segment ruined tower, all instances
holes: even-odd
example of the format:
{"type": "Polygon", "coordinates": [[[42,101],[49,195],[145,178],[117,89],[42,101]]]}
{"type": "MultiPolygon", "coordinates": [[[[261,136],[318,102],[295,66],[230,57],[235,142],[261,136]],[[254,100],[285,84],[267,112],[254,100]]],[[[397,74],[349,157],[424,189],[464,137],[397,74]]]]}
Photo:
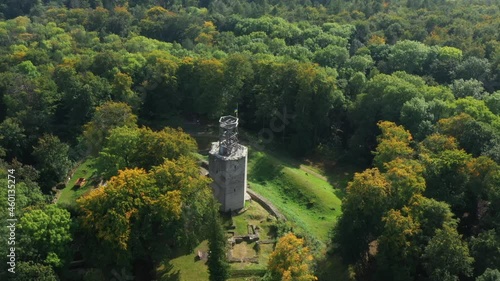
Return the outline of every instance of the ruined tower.
{"type": "Polygon", "coordinates": [[[219,142],[213,142],[209,154],[209,174],[213,180],[212,187],[215,197],[221,204],[221,210],[225,212],[237,210],[244,207],[247,182],[247,160],[248,148],[238,143],[238,133],[237,129],[238,125],[238,118],[231,116],[222,116],[219,121],[219,142]]]}

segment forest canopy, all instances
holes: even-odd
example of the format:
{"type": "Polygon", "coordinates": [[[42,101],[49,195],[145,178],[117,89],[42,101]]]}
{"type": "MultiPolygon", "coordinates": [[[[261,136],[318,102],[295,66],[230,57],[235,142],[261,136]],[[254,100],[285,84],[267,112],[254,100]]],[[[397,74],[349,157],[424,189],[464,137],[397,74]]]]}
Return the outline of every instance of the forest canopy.
{"type": "MultiPolygon", "coordinates": [[[[18,280],[32,280],[42,275],[49,280],[65,279],[75,251],[96,263],[91,264],[111,279],[110,268],[118,264],[130,271],[138,264],[154,265],[162,254],[167,255],[207,238],[206,229],[220,231],[207,180],[199,175],[198,166],[192,155],[198,145],[184,130],[172,128],[186,120],[204,125],[215,124],[220,116],[237,111],[241,128],[253,137],[270,125],[278,128],[269,147],[277,147],[296,158],[317,156],[326,163],[349,163],[360,171],[349,180],[342,203],[342,215],[331,223],[333,233],[329,249],[341,258],[353,280],[493,280],[500,275],[500,166],[500,0],[491,0],[119,0],[5,0],[0,5],[0,176],[7,178],[7,168],[15,168],[18,177],[17,194],[20,232],[26,236],[19,260],[23,266],[18,280]],[[103,184],[70,206],[54,204],[53,189],[64,184],[71,170],[88,156],[96,159],[93,168],[103,184]],[[107,252],[101,257],[77,248],[84,241],[107,252]],[[159,242],[169,245],[169,253],[154,252],[159,242]],[[147,225],[151,231],[141,232],[147,225]]],[[[280,243],[272,258],[267,276],[273,280],[292,275],[314,281],[317,264],[309,260],[310,240],[288,234],[280,243]],[[279,252],[296,243],[306,254],[290,262],[279,252]],[[293,264],[305,269],[298,273],[293,264]]],[[[227,279],[226,270],[210,269],[227,279]]],[[[2,197],[7,197],[7,185],[2,183],[2,197]]],[[[219,241],[211,241],[212,247],[224,248],[219,241]]],[[[217,231],[210,239],[224,239],[217,231]]],[[[0,230],[4,245],[7,229],[0,230]]],[[[7,273],[3,263],[0,279],[7,273]]],[[[222,259],[210,263],[224,266],[222,259]]],[[[7,255],[3,246],[0,254],[7,255]]]]}

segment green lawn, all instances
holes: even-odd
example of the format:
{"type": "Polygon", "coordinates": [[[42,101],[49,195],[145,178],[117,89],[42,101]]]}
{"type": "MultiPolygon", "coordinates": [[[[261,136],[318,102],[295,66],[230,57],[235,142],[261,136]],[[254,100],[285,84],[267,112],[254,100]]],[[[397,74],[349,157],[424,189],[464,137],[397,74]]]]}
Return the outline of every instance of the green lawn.
{"type": "MultiPolygon", "coordinates": [[[[341,212],[341,199],[345,193],[345,189],[354,172],[353,167],[336,167],[327,171],[303,163],[280,153],[273,153],[250,150],[249,161],[248,180],[253,190],[265,197],[275,205],[294,225],[294,233],[305,233],[319,239],[323,244],[329,241],[329,234],[334,224],[341,212]]],[[[339,257],[327,255],[326,248],[322,248],[317,267],[317,275],[320,280],[337,281],[343,281],[348,280],[347,268],[342,263],[339,257]]]]}
{"type": "Polygon", "coordinates": [[[295,223],[298,228],[299,232],[308,233],[323,242],[327,242],[333,225],[337,218],[341,213],[341,201],[337,195],[340,190],[332,187],[324,177],[319,177],[311,173],[306,172],[307,169],[317,172],[315,168],[309,167],[304,170],[304,165],[293,165],[282,161],[276,157],[263,152],[252,152],[249,156],[249,171],[248,178],[252,189],[269,200],[290,220],[295,223]]]}
{"type": "Polygon", "coordinates": [[[207,267],[204,261],[197,260],[197,250],[208,251],[208,241],[204,241],[199,245],[198,245],[192,253],[180,256],[172,260],[163,262],[157,269],[158,281],[187,281],[200,280],[198,281],[208,280],[209,276],[207,267]]]}
{"type": "Polygon", "coordinates": [[[91,158],[87,159],[78,166],[75,172],[62,191],[60,196],[56,204],[74,205],[77,198],[90,191],[96,183],[95,172],[96,171],[93,167],[94,159],[91,158]],[[75,188],[74,185],[78,178],[82,177],[86,179],[86,183],[80,188],[75,188]]]}
{"type": "Polygon", "coordinates": [[[257,225],[265,231],[261,231],[261,239],[272,239],[273,237],[268,234],[270,230],[270,226],[272,223],[267,221],[267,219],[270,215],[261,205],[254,201],[246,201],[245,204],[246,211],[239,215],[232,218],[233,222],[236,227],[235,232],[236,235],[246,235],[248,231],[247,230],[247,225],[250,224],[257,225]]]}

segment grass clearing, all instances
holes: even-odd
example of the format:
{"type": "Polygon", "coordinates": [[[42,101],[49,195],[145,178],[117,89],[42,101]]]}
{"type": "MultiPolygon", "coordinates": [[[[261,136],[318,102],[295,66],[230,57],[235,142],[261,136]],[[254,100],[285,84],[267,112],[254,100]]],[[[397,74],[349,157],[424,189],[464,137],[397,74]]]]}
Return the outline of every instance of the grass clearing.
{"type": "Polygon", "coordinates": [[[61,190],[61,194],[56,204],[72,205],[76,204],[76,199],[88,192],[98,183],[95,173],[96,169],[93,167],[95,159],[91,158],[88,158],[78,166],[76,170],[71,178],[66,185],[65,188],[61,190]],[[74,186],[78,178],[85,178],[86,180],[83,186],[79,187],[74,186]]]}
{"type": "Polygon", "coordinates": [[[244,235],[248,234],[248,230],[247,225],[249,224],[258,225],[261,229],[261,239],[271,239],[274,237],[270,232],[271,222],[267,222],[267,219],[270,215],[264,208],[255,201],[251,201],[246,203],[247,210],[243,213],[237,216],[232,217],[232,223],[236,226],[235,233],[237,235],[244,235]]]}
{"type": "Polygon", "coordinates": [[[198,245],[192,253],[180,256],[170,260],[166,261],[159,265],[157,269],[158,281],[179,281],[208,280],[209,278],[208,268],[204,261],[198,260],[197,255],[197,250],[204,251],[204,252],[208,251],[208,241],[204,241],[198,245]]]}
{"type": "Polygon", "coordinates": [[[308,233],[323,242],[327,242],[333,224],[341,213],[341,201],[337,195],[338,191],[333,188],[324,178],[321,178],[307,172],[299,165],[294,165],[287,161],[282,161],[275,156],[259,151],[258,152],[252,151],[249,157],[249,181],[253,190],[270,200],[288,219],[296,224],[303,233],[308,233]]]}

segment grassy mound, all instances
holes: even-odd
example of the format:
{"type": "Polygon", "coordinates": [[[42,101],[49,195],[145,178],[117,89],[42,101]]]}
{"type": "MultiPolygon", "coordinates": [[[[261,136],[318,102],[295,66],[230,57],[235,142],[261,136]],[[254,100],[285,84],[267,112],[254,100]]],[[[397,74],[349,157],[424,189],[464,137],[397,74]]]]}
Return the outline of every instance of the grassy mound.
{"type": "Polygon", "coordinates": [[[337,196],[338,190],[335,190],[324,178],[308,172],[308,169],[304,169],[303,165],[295,165],[264,152],[260,152],[252,151],[249,156],[249,167],[248,178],[251,188],[269,200],[290,220],[299,228],[299,232],[308,233],[321,241],[326,242],[334,222],[341,213],[341,201],[337,196]]]}

